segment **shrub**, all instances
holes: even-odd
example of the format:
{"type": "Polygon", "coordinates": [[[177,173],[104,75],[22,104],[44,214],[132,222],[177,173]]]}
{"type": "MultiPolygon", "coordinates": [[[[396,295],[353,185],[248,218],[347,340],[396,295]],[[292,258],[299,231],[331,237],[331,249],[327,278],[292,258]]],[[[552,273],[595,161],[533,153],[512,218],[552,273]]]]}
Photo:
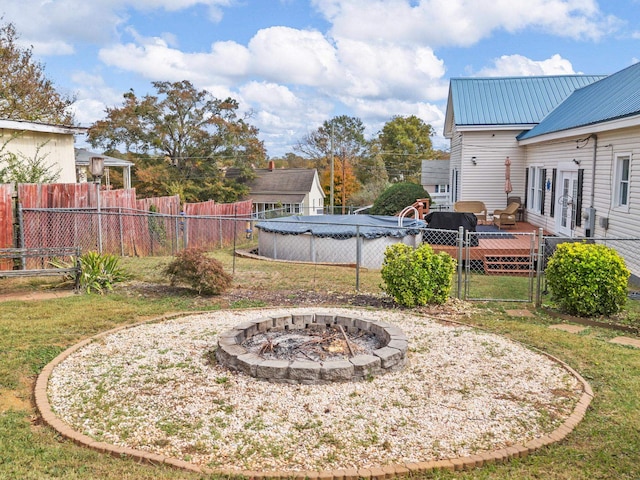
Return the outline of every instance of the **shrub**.
{"type": "Polygon", "coordinates": [[[452,279],[456,266],[456,261],[450,256],[443,252],[435,254],[429,244],[423,244],[416,249],[401,243],[387,247],[381,273],[384,284],[382,287],[385,292],[392,296],[398,304],[409,307],[418,306],[423,306],[430,303],[442,304],[447,301],[452,285],[452,279]]]}
{"type": "Polygon", "coordinates": [[[406,182],[394,184],[382,192],[382,193],[376,200],[371,208],[370,213],[374,215],[394,215],[400,212],[406,207],[412,205],[417,199],[424,198],[430,198],[429,194],[424,189],[421,185],[406,182]]]}
{"type": "Polygon", "coordinates": [[[580,243],[560,243],[548,263],[545,273],[549,289],[553,300],[557,302],[560,309],[572,315],[583,316],[609,315],[617,313],[624,307],[627,296],[627,284],[630,274],[623,260],[616,251],[609,247],[603,245],[580,243]]]}
{"type": "Polygon", "coordinates": [[[130,276],[119,266],[119,258],[111,254],[101,254],[94,251],[90,251],[80,256],[80,260],[81,270],[79,283],[80,287],[88,293],[95,291],[101,294],[106,290],[112,290],[114,284],[125,280],[130,276]]]}
{"type": "Polygon", "coordinates": [[[224,271],[222,263],[216,259],[206,256],[205,250],[200,248],[188,248],[178,253],[173,261],[168,264],[163,272],[169,276],[172,286],[181,283],[188,284],[200,294],[215,295],[221,293],[231,285],[232,277],[224,271]]]}

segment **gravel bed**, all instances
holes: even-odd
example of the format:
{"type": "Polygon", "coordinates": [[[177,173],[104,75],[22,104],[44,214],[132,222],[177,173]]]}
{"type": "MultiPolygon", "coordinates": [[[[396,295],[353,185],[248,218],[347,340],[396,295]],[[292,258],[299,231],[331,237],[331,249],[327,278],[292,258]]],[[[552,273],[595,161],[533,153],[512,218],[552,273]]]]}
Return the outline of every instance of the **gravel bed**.
{"type": "Polygon", "coordinates": [[[144,324],[100,338],[69,356],[53,370],[47,391],[54,413],[74,428],[100,441],[174,457],[211,468],[258,470],[303,470],[357,468],[469,455],[522,442],[549,433],[570,414],[581,393],[581,386],[571,374],[549,359],[505,338],[465,327],[447,325],[399,311],[328,308],[324,311],[381,320],[400,326],[409,338],[408,366],[404,370],[384,375],[365,382],[318,385],[269,384],[210,363],[218,335],[239,323],[265,316],[292,313],[314,313],[320,309],[276,309],[222,311],[188,316],[161,323],[144,324]]]}

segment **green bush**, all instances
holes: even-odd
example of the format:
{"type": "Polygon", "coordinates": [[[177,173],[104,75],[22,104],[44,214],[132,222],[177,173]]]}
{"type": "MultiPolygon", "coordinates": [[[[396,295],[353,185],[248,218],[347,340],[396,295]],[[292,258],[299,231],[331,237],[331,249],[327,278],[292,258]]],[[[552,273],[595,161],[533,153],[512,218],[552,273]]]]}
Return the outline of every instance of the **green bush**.
{"type": "Polygon", "coordinates": [[[407,307],[422,306],[430,303],[441,304],[447,302],[452,286],[452,277],[456,268],[456,261],[450,256],[443,252],[435,254],[429,244],[423,244],[415,249],[405,244],[400,243],[387,247],[381,273],[384,284],[381,288],[399,304],[407,307]]]}
{"type": "Polygon", "coordinates": [[[90,251],[80,256],[81,272],[79,282],[80,287],[88,293],[94,291],[101,294],[106,290],[112,290],[114,284],[126,280],[129,276],[119,264],[119,258],[111,254],[101,254],[94,251],[90,251]]]}
{"type": "Polygon", "coordinates": [[[560,309],[572,315],[586,316],[610,315],[620,312],[624,307],[627,296],[627,286],[630,273],[626,267],[624,261],[614,249],[603,245],[580,243],[560,243],[549,260],[545,273],[549,289],[553,300],[557,302],[560,309]]]}
{"type": "Polygon", "coordinates": [[[200,248],[188,248],[178,253],[175,257],[173,261],[168,264],[163,272],[169,276],[172,286],[181,283],[188,284],[200,294],[215,295],[221,293],[231,285],[232,277],[224,271],[222,263],[215,259],[207,256],[205,250],[200,248]]]}
{"type": "Polygon", "coordinates": [[[374,215],[394,215],[400,212],[406,207],[412,205],[417,199],[426,198],[430,198],[429,194],[424,189],[421,185],[406,182],[393,184],[383,192],[375,201],[369,212],[374,215]]]}

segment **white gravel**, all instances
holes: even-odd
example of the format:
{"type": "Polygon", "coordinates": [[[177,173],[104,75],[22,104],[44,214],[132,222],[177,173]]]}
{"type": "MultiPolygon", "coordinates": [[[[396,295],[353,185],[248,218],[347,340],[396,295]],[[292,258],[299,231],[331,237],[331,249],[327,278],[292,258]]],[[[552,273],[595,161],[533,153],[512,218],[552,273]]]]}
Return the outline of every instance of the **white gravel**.
{"type": "Polygon", "coordinates": [[[241,322],[273,314],[314,312],[320,309],[280,309],[220,311],[138,326],[105,336],[72,354],[55,368],[49,382],[49,398],[53,409],[62,420],[97,440],[170,456],[213,468],[260,470],[297,470],[355,468],[431,460],[472,454],[523,442],[550,432],[570,414],[581,393],[581,386],[573,376],[548,358],[501,337],[467,328],[442,324],[407,313],[334,308],[322,310],[387,321],[401,327],[410,340],[409,365],[402,371],[381,376],[367,382],[310,386],[267,383],[208,363],[205,354],[215,348],[218,334],[241,322]]]}

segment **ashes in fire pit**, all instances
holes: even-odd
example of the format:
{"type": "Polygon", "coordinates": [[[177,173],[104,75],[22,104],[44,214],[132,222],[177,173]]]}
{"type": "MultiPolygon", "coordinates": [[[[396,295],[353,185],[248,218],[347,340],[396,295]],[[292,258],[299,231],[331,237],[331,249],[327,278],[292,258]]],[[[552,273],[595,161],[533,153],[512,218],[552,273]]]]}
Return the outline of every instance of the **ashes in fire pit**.
{"type": "Polygon", "coordinates": [[[319,362],[334,359],[347,359],[362,354],[370,354],[382,346],[382,340],[372,333],[361,329],[358,333],[349,333],[340,325],[335,326],[331,325],[322,330],[316,329],[306,329],[269,332],[255,335],[243,342],[242,346],[251,353],[255,353],[265,359],[293,360],[298,359],[315,361],[319,362]]]}
{"type": "Polygon", "coordinates": [[[405,365],[408,341],[401,329],[385,322],[325,313],[308,314],[262,318],[238,325],[234,329],[219,336],[216,357],[219,363],[233,370],[240,371],[257,378],[276,382],[313,384],[363,379],[401,368],[405,365]]]}

